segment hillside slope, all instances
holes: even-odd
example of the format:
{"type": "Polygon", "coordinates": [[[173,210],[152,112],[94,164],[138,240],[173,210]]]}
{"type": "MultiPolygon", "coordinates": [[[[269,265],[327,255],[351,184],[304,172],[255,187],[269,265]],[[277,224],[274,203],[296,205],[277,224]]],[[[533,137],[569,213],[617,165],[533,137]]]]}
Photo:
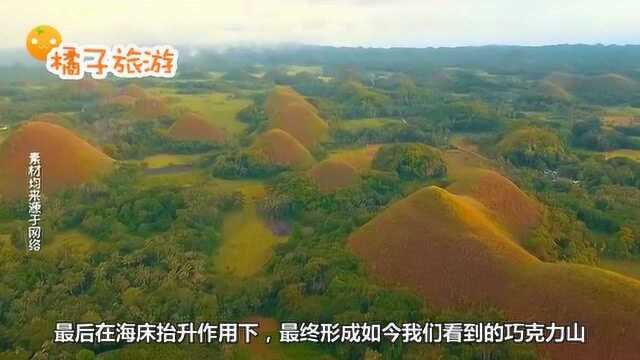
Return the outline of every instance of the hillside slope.
{"type": "Polygon", "coordinates": [[[503,225],[521,242],[525,240],[537,226],[541,224],[543,213],[543,205],[530,197],[521,190],[510,180],[495,171],[482,169],[478,169],[448,186],[447,190],[456,194],[469,196],[480,202],[490,211],[497,221],[503,225]]]}
{"type": "Polygon", "coordinates": [[[43,189],[45,193],[55,192],[68,186],[77,185],[91,180],[109,171],[113,164],[113,160],[103,153],[72,132],[58,125],[46,122],[34,121],[25,124],[14,131],[0,147],[0,193],[4,196],[11,198],[25,194],[27,190],[27,165],[29,153],[34,152],[40,152],[41,156],[43,189]]]}
{"type": "Polygon", "coordinates": [[[456,195],[437,187],[428,187],[396,203],[351,235],[348,243],[353,252],[362,258],[373,276],[385,284],[410,288],[422,296],[429,305],[441,308],[491,305],[503,311],[509,320],[566,323],[578,321],[587,327],[588,343],[577,345],[546,345],[541,348],[555,359],[634,359],[640,350],[640,282],[609,272],[585,266],[543,263],[518,246],[506,229],[493,219],[491,211],[479,202],[467,196],[456,195]]]}
{"type": "Polygon", "coordinates": [[[270,127],[276,129],[281,129],[292,135],[306,147],[311,148],[325,138],[328,131],[328,126],[326,122],[319,117],[317,109],[299,94],[292,89],[284,87],[278,87],[268,97],[266,103],[266,113],[269,119],[270,127]]]}
{"type": "Polygon", "coordinates": [[[184,141],[210,141],[220,145],[225,142],[227,137],[226,132],[222,129],[212,126],[200,114],[190,112],[183,115],[173,124],[169,130],[169,136],[174,139],[184,141]]]}
{"type": "Polygon", "coordinates": [[[278,129],[272,129],[260,135],[251,147],[250,151],[259,161],[275,165],[303,169],[309,168],[315,161],[309,151],[297,140],[285,131],[278,129]]]}
{"type": "Polygon", "coordinates": [[[327,159],[315,165],[309,172],[309,174],[314,183],[318,186],[319,190],[324,193],[330,193],[340,189],[354,185],[358,181],[359,177],[357,170],[355,168],[344,161],[338,160],[327,159]]]}

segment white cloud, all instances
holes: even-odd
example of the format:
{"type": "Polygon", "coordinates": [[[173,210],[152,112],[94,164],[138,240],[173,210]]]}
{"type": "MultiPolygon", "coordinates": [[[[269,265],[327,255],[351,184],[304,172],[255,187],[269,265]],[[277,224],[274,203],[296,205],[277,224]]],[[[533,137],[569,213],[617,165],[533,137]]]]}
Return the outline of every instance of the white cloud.
{"type": "Polygon", "coordinates": [[[242,42],[264,44],[287,42],[363,46],[442,46],[496,44],[604,43],[622,43],[639,42],[640,29],[637,25],[640,2],[636,0],[563,0],[540,0],[536,1],[510,0],[286,0],[237,0],[233,1],[191,0],[121,0],[105,1],[101,4],[84,0],[36,0],[29,3],[15,0],[1,0],[0,13],[5,15],[0,36],[0,47],[22,47],[26,33],[34,26],[45,23],[58,27],[65,40],[83,43],[197,44],[216,45],[242,42]]]}

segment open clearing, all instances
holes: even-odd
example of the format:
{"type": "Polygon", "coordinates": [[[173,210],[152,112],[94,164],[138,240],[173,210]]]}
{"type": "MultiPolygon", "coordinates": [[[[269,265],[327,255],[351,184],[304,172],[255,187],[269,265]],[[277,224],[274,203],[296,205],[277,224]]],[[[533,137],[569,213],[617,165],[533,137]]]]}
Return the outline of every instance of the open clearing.
{"type": "Polygon", "coordinates": [[[202,95],[198,94],[194,95],[187,95],[175,94],[170,97],[177,99],[170,104],[174,108],[186,108],[190,111],[199,113],[213,125],[223,128],[232,134],[237,134],[245,129],[246,125],[241,122],[236,120],[236,115],[244,108],[252,103],[251,100],[235,98],[234,95],[225,93],[212,93],[202,95]]]}
{"type": "Polygon", "coordinates": [[[258,214],[256,208],[256,201],[264,196],[265,188],[259,184],[252,184],[238,189],[245,195],[245,205],[243,209],[227,215],[224,219],[222,233],[222,244],[214,255],[214,266],[217,271],[239,277],[246,277],[256,274],[271,257],[273,246],[287,241],[288,236],[276,236],[258,214]]]}
{"type": "Polygon", "coordinates": [[[174,166],[185,165],[191,165],[195,163],[202,155],[188,155],[166,154],[158,154],[147,157],[142,161],[147,164],[147,168],[151,169],[155,169],[174,166]]]}
{"type": "Polygon", "coordinates": [[[366,118],[364,119],[360,119],[346,120],[340,123],[339,127],[349,130],[358,130],[368,128],[378,128],[388,124],[396,124],[402,121],[397,119],[391,118],[366,118]]]}
{"type": "Polygon", "coordinates": [[[138,183],[137,186],[143,189],[147,189],[157,187],[173,186],[188,187],[205,184],[207,182],[208,178],[207,174],[201,171],[195,170],[190,171],[152,175],[144,175],[138,183]]]}
{"type": "Polygon", "coordinates": [[[620,157],[632,159],[632,160],[640,162],[640,150],[620,149],[622,150],[616,150],[608,152],[607,152],[605,156],[607,160],[613,158],[620,157]]]}
{"type": "Polygon", "coordinates": [[[287,66],[286,67],[286,71],[287,75],[292,76],[294,76],[301,73],[308,73],[314,75],[322,75],[323,71],[323,67],[321,66],[315,66],[293,65],[289,65],[287,66]]]}

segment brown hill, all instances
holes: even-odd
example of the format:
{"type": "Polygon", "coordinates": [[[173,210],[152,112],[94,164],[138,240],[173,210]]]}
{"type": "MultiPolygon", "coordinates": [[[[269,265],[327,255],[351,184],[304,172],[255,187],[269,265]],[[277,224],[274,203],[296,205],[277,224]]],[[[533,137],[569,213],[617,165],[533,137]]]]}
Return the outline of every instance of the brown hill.
{"type": "Polygon", "coordinates": [[[267,116],[271,118],[277,116],[281,109],[292,104],[301,104],[307,107],[308,110],[317,114],[317,109],[312,105],[300,94],[292,88],[283,86],[277,86],[269,95],[265,104],[267,116]]]}
{"type": "Polygon", "coordinates": [[[354,185],[358,181],[359,177],[357,170],[354,167],[343,161],[327,159],[317,164],[308,172],[310,176],[321,192],[328,193],[347,187],[354,185]]]}
{"type": "Polygon", "coordinates": [[[555,72],[546,77],[546,81],[559,87],[570,95],[587,96],[626,96],[640,90],[640,85],[637,81],[618,74],[611,73],[592,76],[586,76],[573,74],[561,73],[555,72]]]}
{"type": "Polygon", "coordinates": [[[174,139],[184,141],[210,141],[219,144],[225,143],[227,136],[225,130],[213,126],[200,115],[196,113],[188,112],[183,115],[173,124],[169,130],[169,136],[174,139]]]}
{"type": "Polygon", "coordinates": [[[571,101],[573,97],[568,91],[559,84],[546,80],[540,82],[538,87],[538,91],[543,95],[558,101],[567,102],[571,101]]]}
{"type": "Polygon", "coordinates": [[[113,166],[113,160],[97,149],[70,131],[60,126],[46,122],[35,121],[24,124],[14,131],[0,147],[0,191],[3,196],[13,198],[27,193],[27,165],[29,152],[40,152],[42,165],[42,180],[44,192],[49,193],[54,192],[68,186],[80,184],[89,181],[106,172],[113,166]]]}
{"type": "Polygon", "coordinates": [[[271,128],[279,128],[289,133],[307,147],[312,147],[319,143],[326,135],[328,130],[328,126],[326,122],[319,117],[317,109],[299,94],[290,88],[279,87],[270,94],[266,102],[266,113],[269,118],[271,128]]]}
{"type": "Polygon", "coordinates": [[[480,202],[488,209],[498,222],[506,227],[520,242],[524,241],[537,226],[541,224],[543,213],[543,206],[523,192],[510,180],[496,172],[491,170],[478,169],[461,178],[449,186],[447,190],[456,194],[469,196],[480,202]]]}
{"type": "Polygon", "coordinates": [[[260,135],[256,140],[251,149],[251,153],[260,161],[270,164],[302,169],[310,167],[314,161],[313,157],[307,149],[297,140],[285,131],[278,129],[272,129],[260,135]]]}
{"type": "Polygon", "coordinates": [[[587,344],[557,344],[541,346],[541,351],[556,359],[635,359],[640,350],[640,282],[603,270],[579,265],[543,263],[518,246],[510,237],[509,232],[493,220],[491,212],[479,202],[467,196],[456,195],[437,187],[428,187],[391,206],[349,237],[349,247],[363,259],[369,270],[378,279],[388,285],[411,288],[423,297],[429,305],[444,309],[452,307],[461,308],[490,305],[502,310],[510,321],[568,324],[577,321],[587,328],[587,344]]]}

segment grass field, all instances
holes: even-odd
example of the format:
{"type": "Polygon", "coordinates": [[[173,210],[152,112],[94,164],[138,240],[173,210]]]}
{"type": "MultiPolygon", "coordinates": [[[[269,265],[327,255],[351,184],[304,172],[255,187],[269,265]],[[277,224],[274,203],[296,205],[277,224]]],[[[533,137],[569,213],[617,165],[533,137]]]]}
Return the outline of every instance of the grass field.
{"type": "Polygon", "coordinates": [[[160,97],[165,96],[172,96],[176,95],[176,90],[175,88],[165,87],[147,87],[149,88],[145,88],[146,93],[152,96],[160,97]]]}
{"type": "Polygon", "coordinates": [[[166,154],[159,154],[147,157],[143,160],[147,165],[148,169],[155,169],[173,166],[180,165],[190,165],[195,163],[199,159],[201,155],[188,155],[166,154]]]}
{"type": "Polygon", "coordinates": [[[640,108],[630,107],[608,107],[605,112],[604,119],[604,125],[612,127],[621,127],[636,126],[640,124],[640,108]]]}
{"type": "Polygon", "coordinates": [[[600,263],[600,267],[612,271],[617,272],[624,275],[640,280],[640,261],[627,260],[609,259],[602,259],[600,263]]]}
{"type": "Polygon", "coordinates": [[[246,198],[249,200],[261,198],[264,194],[263,183],[258,180],[229,180],[217,178],[212,178],[207,181],[206,186],[209,191],[220,194],[225,193],[230,193],[234,191],[242,191],[246,198]]]}
{"type": "Polygon", "coordinates": [[[0,234],[0,247],[6,245],[6,244],[10,244],[10,235],[2,234],[0,234]]]}
{"type": "Polygon", "coordinates": [[[253,103],[249,100],[245,99],[231,98],[232,94],[220,93],[213,93],[204,95],[197,94],[195,95],[189,95],[175,94],[171,96],[178,100],[171,103],[171,107],[184,107],[190,110],[201,114],[213,125],[223,128],[233,134],[239,133],[245,129],[246,125],[236,120],[236,116],[240,110],[253,103]]]}
{"type": "Polygon", "coordinates": [[[321,66],[315,66],[293,65],[289,65],[287,66],[286,67],[286,71],[287,75],[292,76],[294,76],[300,73],[306,72],[315,75],[321,75],[323,72],[323,67],[321,66]]]}
{"type": "Polygon", "coordinates": [[[606,159],[609,159],[617,157],[622,157],[632,159],[632,160],[640,162],[640,150],[620,149],[622,150],[617,150],[611,151],[606,153],[606,159]]]}
{"type": "Polygon", "coordinates": [[[366,128],[378,128],[388,124],[396,124],[401,122],[401,120],[392,118],[366,118],[364,119],[346,120],[340,123],[339,127],[349,130],[358,130],[366,128]]]}
{"type": "Polygon", "coordinates": [[[205,184],[208,179],[208,175],[201,171],[193,170],[195,171],[188,171],[155,175],[144,175],[138,183],[137,186],[143,189],[147,189],[156,187],[169,186],[189,187],[192,186],[205,184]]]}
{"type": "Polygon", "coordinates": [[[222,244],[213,256],[214,266],[217,271],[239,277],[245,277],[253,275],[260,271],[265,263],[271,258],[273,245],[287,241],[287,237],[274,235],[257,213],[255,201],[264,196],[264,187],[258,183],[239,188],[245,194],[246,203],[243,209],[232,213],[226,216],[223,224],[222,235],[222,244]]]}

